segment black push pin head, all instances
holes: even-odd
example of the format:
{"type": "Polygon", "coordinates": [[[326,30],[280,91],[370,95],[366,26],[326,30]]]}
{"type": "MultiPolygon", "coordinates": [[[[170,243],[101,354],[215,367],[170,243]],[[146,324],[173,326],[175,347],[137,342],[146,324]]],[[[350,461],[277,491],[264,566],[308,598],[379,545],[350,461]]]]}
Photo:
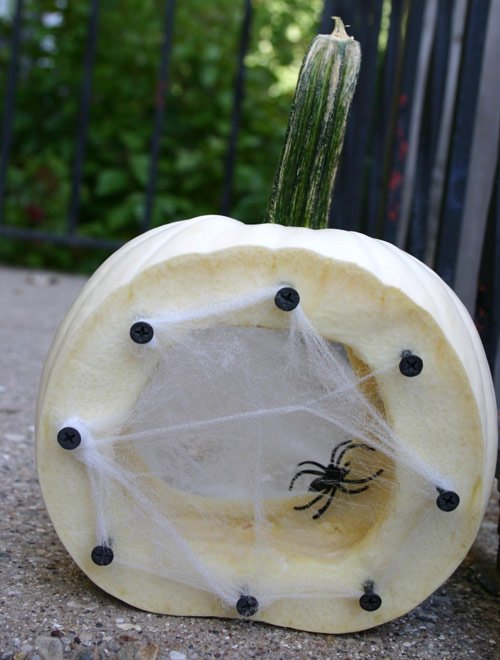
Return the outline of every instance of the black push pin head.
{"type": "Polygon", "coordinates": [[[381,597],[377,594],[373,593],[364,593],[359,600],[360,607],[364,610],[370,612],[378,610],[381,607],[382,601],[381,597]]]}
{"type": "Polygon", "coordinates": [[[236,604],[236,608],[239,614],[244,617],[250,617],[257,613],[259,606],[257,599],[255,597],[248,595],[242,595],[238,600],[236,604]]]}
{"type": "Polygon", "coordinates": [[[362,609],[369,612],[375,611],[379,609],[382,604],[382,600],[380,596],[374,592],[374,586],[372,581],[367,581],[364,586],[365,593],[361,597],[359,600],[359,604],[362,609]]]}
{"type": "Polygon", "coordinates": [[[76,448],[80,445],[81,441],[81,436],[78,430],[72,427],[65,427],[60,429],[57,435],[57,441],[61,447],[67,450],[72,450],[76,448]]]}
{"type": "Polygon", "coordinates": [[[148,323],[144,321],[138,321],[133,324],[130,329],[130,336],[133,341],[138,344],[145,344],[151,341],[154,335],[154,331],[152,326],[148,323]]]}
{"type": "Polygon", "coordinates": [[[436,500],[436,503],[439,509],[445,512],[450,512],[455,510],[458,506],[460,502],[460,498],[457,492],[440,489],[438,489],[439,494],[436,500]]]}
{"type": "Polygon", "coordinates": [[[298,292],[294,289],[290,287],[283,287],[276,293],[275,298],[275,303],[278,308],[284,311],[288,312],[294,310],[298,305],[300,301],[300,297],[298,292]]]}
{"type": "Polygon", "coordinates": [[[114,556],[113,550],[108,546],[102,545],[98,545],[93,548],[91,555],[92,560],[96,565],[101,566],[106,566],[110,564],[113,560],[114,556]]]}
{"type": "Polygon", "coordinates": [[[401,374],[407,377],[412,377],[416,376],[420,374],[423,368],[423,361],[418,355],[414,355],[411,351],[406,350],[402,353],[402,357],[399,364],[399,367],[401,374]]]}

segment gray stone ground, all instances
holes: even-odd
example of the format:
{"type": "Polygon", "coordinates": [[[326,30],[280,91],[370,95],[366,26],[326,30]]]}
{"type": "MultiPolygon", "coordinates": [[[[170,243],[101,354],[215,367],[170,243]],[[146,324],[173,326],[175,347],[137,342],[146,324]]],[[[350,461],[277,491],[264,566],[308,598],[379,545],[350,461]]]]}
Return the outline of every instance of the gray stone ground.
{"type": "Polygon", "coordinates": [[[304,633],[251,622],[152,615],[123,604],[100,590],[81,573],[62,547],[46,513],[37,480],[34,462],[34,403],[43,362],[51,339],[59,322],[84,283],[84,278],[0,268],[0,569],[0,658],[7,660],[77,658],[84,660],[103,658],[181,660],[185,658],[341,658],[345,660],[363,658],[475,658],[486,660],[500,657],[499,600],[488,594],[477,582],[476,561],[481,560],[493,567],[496,544],[497,503],[494,497],[475,546],[451,579],[422,605],[399,620],[362,633],[337,636],[304,633]]]}

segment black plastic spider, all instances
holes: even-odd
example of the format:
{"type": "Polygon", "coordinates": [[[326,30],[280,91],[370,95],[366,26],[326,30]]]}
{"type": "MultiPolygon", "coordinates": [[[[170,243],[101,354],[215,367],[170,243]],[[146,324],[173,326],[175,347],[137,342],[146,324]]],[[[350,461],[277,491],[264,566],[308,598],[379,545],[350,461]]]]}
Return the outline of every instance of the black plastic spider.
{"type": "Polygon", "coordinates": [[[309,486],[308,491],[321,493],[305,505],[293,507],[299,511],[308,509],[325,497],[329,497],[326,503],[314,514],[313,519],[319,519],[329,508],[337,491],[350,494],[357,494],[367,490],[368,486],[350,490],[344,484],[365,484],[373,480],[382,473],[383,469],[377,471],[368,477],[360,479],[346,479],[350,471],[350,461],[341,466],[342,460],[347,452],[355,448],[361,448],[374,451],[372,447],[362,444],[357,444],[350,440],[337,444],[332,452],[329,465],[325,466],[313,461],[306,461],[299,463],[298,467],[305,465],[317,466],[321,471],[308,469],[299,471],[293,478],[289,487],[291,491],[295,482],[301,475],[318,475],[309,486]]]}

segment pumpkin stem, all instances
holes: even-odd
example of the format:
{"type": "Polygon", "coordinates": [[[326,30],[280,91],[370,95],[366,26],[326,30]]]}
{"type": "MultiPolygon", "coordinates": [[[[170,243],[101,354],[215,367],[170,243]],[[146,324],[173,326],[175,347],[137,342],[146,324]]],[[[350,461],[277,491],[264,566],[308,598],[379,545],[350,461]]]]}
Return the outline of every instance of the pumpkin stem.
{"type": "Polygon", "coordinates": [[[326,228],[328,224],[333,188],[343,143],[348,112],[357,82],[361,56],[359,43],[347,35],[342,20],[335,16],[335,26],[331,35],[318,35],[313,41],[304,57],[294,97],[284,144],[264,220],[290,226],[301,226],[315,228],[326,228]]]}

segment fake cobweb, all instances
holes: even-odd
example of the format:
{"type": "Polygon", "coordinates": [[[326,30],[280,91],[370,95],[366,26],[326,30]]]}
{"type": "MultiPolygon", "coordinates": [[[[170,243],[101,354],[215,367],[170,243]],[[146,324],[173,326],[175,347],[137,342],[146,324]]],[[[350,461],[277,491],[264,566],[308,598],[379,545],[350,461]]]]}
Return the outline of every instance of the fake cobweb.
{"type": "MultiPolygon", "coordinates": [[[[344,561],[383,519],[402,479],[411,479],[417,501],[435,501],[437,481],[446,488],[446,480],[418,458],[392,432],[377,390],[378,373],[371,373],[348,348],[321,338],[299,305],[289,311],[276,308],[275,299],[279,286],[203,308],[139,319],[155,331],[152,340],[140,345],[130,340],[129,350],[144,369],[146,383],[129,414],[100,423],[70,418],[65,425],[78,428],[83,439],[74,456],[86,465],[95,507],[96,545],[113,550],[113,562],[214,594],[230,611],[244,594],[251,594],[261,608],[281,599],[320,597],[359,598],[372,578],[370,568],[354,579],[346,573],[335,575],[335,563],[344,561]],[[142,525],[147,520],[147,539],[142,525]]],[[[398,368],[401,355],[396,352],[386,370],[401,378],[398,368]]],[[[414,525],[414,535],[425,522],[425,513],[414,525]]],[[[378,584],[387,576],[377,575],[378,584]]]]}

